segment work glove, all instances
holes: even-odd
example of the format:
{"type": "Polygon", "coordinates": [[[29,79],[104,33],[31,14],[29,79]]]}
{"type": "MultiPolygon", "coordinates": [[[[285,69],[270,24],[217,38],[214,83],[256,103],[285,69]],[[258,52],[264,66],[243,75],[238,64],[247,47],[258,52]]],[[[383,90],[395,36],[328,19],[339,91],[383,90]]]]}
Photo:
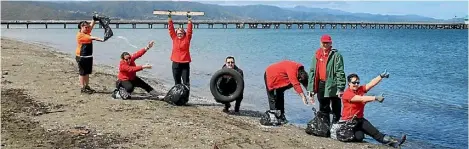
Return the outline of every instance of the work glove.
{"type": "Polygon", "coordinates": [[[379,95],[381,96],[375,96],[375,100],[381,103],[384,101],[384,94],[379,95]]]}
{"type": "Polygon", "coordinates": [[[381,78],[389,78],[389,74],[385,68],[385,71],[382,73],[380,75],[381,78]]]}
{"type": "Polygon", "coordinates": [[[192,20],[191,15],[187,15],[188,20],[191,21],[192,20]]]}

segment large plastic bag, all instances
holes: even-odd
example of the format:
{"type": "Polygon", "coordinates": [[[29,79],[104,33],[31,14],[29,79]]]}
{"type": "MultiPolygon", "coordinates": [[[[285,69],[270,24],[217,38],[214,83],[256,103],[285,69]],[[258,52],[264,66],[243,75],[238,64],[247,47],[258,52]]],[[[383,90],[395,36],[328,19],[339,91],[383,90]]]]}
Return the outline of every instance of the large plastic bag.
{"type": "Polygon", "coordinates": [[[309,121],[305,130],[306,133],[311,135],[325,137],[330,137],[330,128],[331,126],[330,121],[330,117],[328,113],[326,113],[319,111],[315,112],[314,108],[313,110],[316,116],[311,120],[309,121]]]}
{"type": "Polygon", "coordinates": [[[109,25],[110,23],[110,18],[109,18],[105,16],[96,15],[95,17],[96,17],[99,22],[100,25],[105,29],[104,36],[104,41],[105,41],[112,37],[113,35],[112,29],[111,29],[109,25]]]}
{"type": "Polygon", "coordinates": [[[173,86],[168,92],[164,98],[165,101],[178,106],[185,105],[189,100],[189,89],[186,85],[180,84],[176,84],[178,85],[173,86]]]}
{"type": "Polygon", "coordinates": [[[281,125],[281,123],[278,119],[279,111],[275,111],[267,110],[262,116],[260,120],[260,124],[266,126],[276,126],[281,125]]]}
{"type": "Polygon", "coordinates": [[[339,126],[337,130],[336,131],[336,139],[343,142],[351,142],[355,140],[355,130],[358,122],[357,122],[355,118],[354,119],[343,122],[339,122],[339,126]]]}

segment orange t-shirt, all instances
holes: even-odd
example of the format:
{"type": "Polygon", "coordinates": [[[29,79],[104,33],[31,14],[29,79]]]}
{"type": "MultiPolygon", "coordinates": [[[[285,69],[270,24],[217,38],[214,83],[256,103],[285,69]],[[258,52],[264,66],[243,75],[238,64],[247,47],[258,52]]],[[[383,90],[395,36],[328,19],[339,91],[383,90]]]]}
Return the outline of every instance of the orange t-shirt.
{"type": "Polygon", "coordinates": [[[89,34],[78,32],[76,36],[77,41],[76,56],[92,56],[93,52],[93,49],[91,35],[88,33],[89,34]]]}

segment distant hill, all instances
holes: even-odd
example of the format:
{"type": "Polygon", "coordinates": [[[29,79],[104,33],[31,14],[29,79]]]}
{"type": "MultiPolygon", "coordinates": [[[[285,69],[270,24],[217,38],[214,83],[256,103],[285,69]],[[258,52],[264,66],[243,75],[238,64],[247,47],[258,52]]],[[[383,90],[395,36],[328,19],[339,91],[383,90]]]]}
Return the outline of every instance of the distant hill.
{"type": "MultiPolygon", "coordinates": [[[[1,1],[1,20],[42,20],[55,19],[78,20],[89,19],[94,11],[118,19],[135,19],[139,20],[166,19],[166,16],[158,16],[151,14],[154,9],[163,10],[204,11],[206,15],[195,18],[198,19],[229,20],[291,20],[314,21],[373,21],[380,22],[384,21],[399,22],[404,21],[427,22],[437,22],[446,21],[431,18],[413,15],[379,15],[363,13],[352,13],[333,9],[311,8],[300,6],[293,8],[282,8],[274,6],[264,5],[232,6],[225,6],[210,4],[204,4],[196,2],[148,1],[69,1],[65,2],[55,1],[50,2],[38,1],[1,1]]],[[[174,19],[184,19],[182,17],[174,19]]]]}
{"type": "Polygon", "coordinates": [[[370,20],[379,21],[377,22],[386,21],[392,22],[401,21],[407,21],[426,22],[455,22],[459,21],[460,22],[464,22],[464,18],[459,18],[444,20],[427,17],[416,15],[382,15],[378,14],[360,13],[353,13],[334,9],[322,8],[313,8],[302,6],[297,6],[293,8],[288,8],[288,10],[303,12],[320,13],[325,13],[333,15],[348,16],[352,16],[356,17],[354,19],[370,20]]]}

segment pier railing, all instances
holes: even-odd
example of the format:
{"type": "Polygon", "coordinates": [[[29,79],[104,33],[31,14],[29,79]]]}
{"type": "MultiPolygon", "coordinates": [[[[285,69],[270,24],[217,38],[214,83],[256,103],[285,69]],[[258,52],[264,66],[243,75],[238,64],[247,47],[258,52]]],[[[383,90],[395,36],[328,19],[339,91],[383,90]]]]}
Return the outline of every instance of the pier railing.
{"type": "MultiPolygon", "coordinates": [[[[349,28],[354,29],[360,28],[367,29],[435,29],[468,29],[468,24],[461,23],[431,22],[366,22],[340,21],[253,21],[231,20],[193,20],[194,28],[199,28],[200,25],[205,25],[209,28],[214,28],[214,25],[221,25],[221,28],[228,28],[229,25],[233,26],[238,29],[246,28],[255,29],[267,29],[271,28],[278,29],[283,27],[289,29],[295,27],[302,29],[306,27],[313,29],[318,28],[322,29],[329,28],[333,29],[340,28],[345,29],[349,28]]],[[[46,29],[51,24],[63,24],[64,28],[67,28],[67,24],[78,24],[81,20],[1,20],[1,24],[5,24],[8,29],[12,25],[26,25],[26,29],[32,24],[44,24],[46,29]]],[[[133,28],[137,28],[137,25],[146,24],[151,28],[156,24],[163,25],[163,28],[167,28],[168,24],[167,20],[113,20],[109,23],[115,25],[115,28],[119,28],[123,24],[131,24],[133,28]]],[[[174,23],[180,26],[187,24],[187,20],[174,20],[174,23]]]]}

